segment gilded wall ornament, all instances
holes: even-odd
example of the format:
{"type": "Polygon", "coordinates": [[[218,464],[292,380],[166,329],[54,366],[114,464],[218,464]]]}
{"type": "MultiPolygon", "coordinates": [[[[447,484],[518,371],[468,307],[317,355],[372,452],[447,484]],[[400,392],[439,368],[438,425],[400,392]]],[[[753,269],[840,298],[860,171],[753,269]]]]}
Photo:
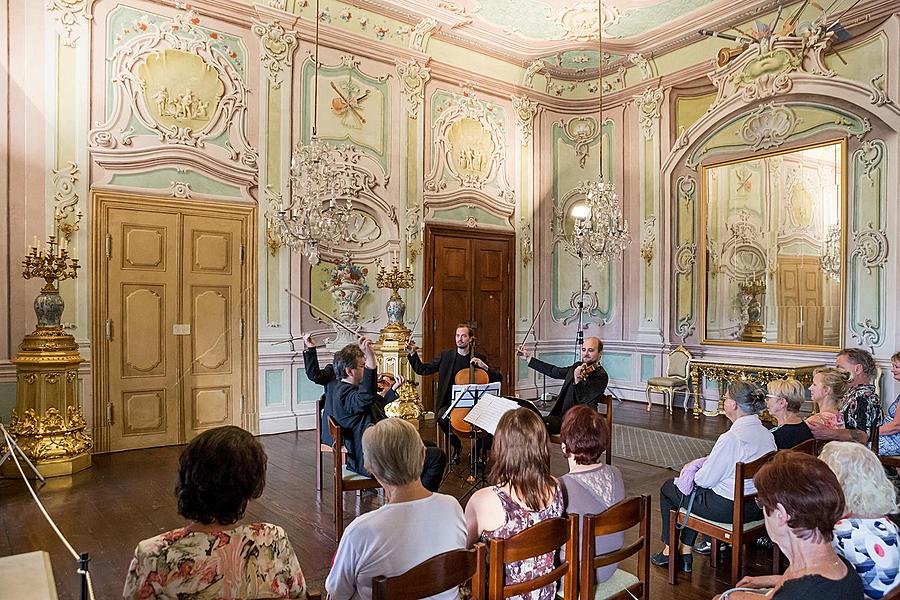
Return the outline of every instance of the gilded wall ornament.
{"type": "Polygon", "coordinates": [[[643,133],[644,138],[649,140],[653,138],[655,134],[655,126],[660,120],[663,95],[663,90],[660,88],[648,88],[643,92],[635,96],[635,105],[638,111],[639,125],[643,133]]]}
{"type": "Polygon", "coordinates": [[[268,72],[268,79],[273,89],[280,89],[282,82],[282,73],[286,70],[290,70],[293,64],[293,57],[299,41],[297,32],[291,31],[287,32],[279,22],[273,22],[266,24],[259,22],[253,22],[251,29],[255,35],[259,38],[261,47],[263,51],[262,61],[268,72]]]}
{"type": "Polygon", "coordinates": [[[538,109],[538,104],[526,96],[519,96],[513,95],[511,98],[514,112],[516,116],[517,127],[522,134],[524,143],[527,145],[530,141],[533,131],[533,122],[538,109]]]}
{"type": "Polygon", "coordinates": [[[520,220],[520,225],[518,233],[520,240],[520,250],[523,266],[527,267],[533,259],[534,251],[532,236],[532,228],[531,223],[527,222],[523,216],[520,220]]]}
{"type": "Polygon", "coordinates": [[[656,239],[656,232],[655,228],[656,222],[656,215],[651,215],[644,220],[642,230],[642,237],[640,249],[640,254],[648,266],[651,266],[654,256],[654,250],[656,239]]]}
{"type": "Polygon", "coordinates": [[[415,61],[405,61],[397,59],[396,63],[397,73],[402,86],[401,90],[407,102],[407,109],[409,116],[415,119],[418,117],[419,109],[423,102],[426,83],[430,80],[431,74],[430,68],[422,65],[415,61]]]}
{"type": "Polygon", "coordinates": [[[422,209],[420,204],[407,209],[405,230],[407,247],[407,251],[410,257],[414,259],[422,252],[423,248],[424,226],[424,222],[422,218],[422,209]]]}

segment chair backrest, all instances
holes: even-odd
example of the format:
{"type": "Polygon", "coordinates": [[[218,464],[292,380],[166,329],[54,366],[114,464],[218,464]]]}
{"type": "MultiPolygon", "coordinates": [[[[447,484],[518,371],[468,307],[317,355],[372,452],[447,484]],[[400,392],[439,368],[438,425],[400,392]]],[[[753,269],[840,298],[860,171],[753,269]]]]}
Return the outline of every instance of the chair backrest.
{"type": "Polygon", "coordinates": [[[649,600],[649,547],[651,500],[648,495],[624,499],[600,514],[583,516],[580,563],[580,589],[582,598],[593,598],[595,594],[596,578],[596,569],[619,562],[635,554],[640,553],[638,560],[638,578],[641,584],[629,587],[629,593],[640,594],[644,600],[649,600]],[[636,525],[640,525],[639,536],[636,541],[618,550],[598,555],[596,553],[596,536],[605,535],[627,531],[636,525]]]}
{"type": "Polygon", "coordinates": [[[317,443],[321,445],[322,435],[322,429],[321,418],[324,410],[325,404],[325,396],[326,395],[322,394],[317,401],[316,421],[316,425],[317,443]]]}
{"type": "Polygon", "coordinates": [[[690,365],[692,359],[692,355],[683,345],[679,345],[669,353],[668,359],[669,363],[668,365],[667,376],[672,377],[679,377],[687,380],[690,365]]]}
{"type": "Polygon", "coordinates": [[[442,553],[423,562],[402,574],[391,577],[379,576],[372,579],[372,600],[416,600],[436,595],[447,590],[462,585],[471,579],[471,593],[469,597],[473,600],[488,600],[484,593],[485,579],[485,547],[483,543],[478,543],[471,549],[458,549],[442,553]]]}
{"type": "Polygon", "coordinates": [[[817,456],[817,440],[814,438],[810,438],[791,447],[790,450],[806,453],[812,456],[817,456]]]}
{"type": "Polygon", "coordinates": [[[606,413],[605,414],[609,440],[607,449],[605,450],[606,464],[611,464],[612,451],[613,445],[613,404],[614,396],[607,394],[598,402],[598,409],[600,405],[605,406],[606,413]]]}
{"type": "Polygon", "coordinates": [[[744,502],[739,501],[740,498],[756,497],[756,493],[750,494],[744,494],[744,481],[747,479],[752,479],[755,475],[764,465],[772,460],[778,451],[776,450],[768,453],[748,463],[736,462],[735,477],[735,496],[733,518],[734,531],[737,533],[739,526],[744,523],[743,514],[744,502]]]}
{"type": "Polygon", "coordinates": [[[881,419],[875,419],[872,424],[868,433],[869,437],[867,445],[877,456],[879,452],[879,442],[881,419]]]}
{"type": "Polygon", "coordinates": [[[539,589],[568,575],[564,585],[563,596],[564,600],[575,600],[576,596],[573,579],[577,577],[577,519],[573,514],[568,517],[558,517],[543,521],[505,540],[493,539],[489,540],[489,573],[488,596],[492,600],[497,600],[539,589]],[[564,546],[566,550],[566,559],[547,574],[525,582],[505,585],[505,565],[511,562],[519,561],[555,551],[564,546]]]}
{"type": "Polygon", "coordinates": [[[342,445],[342,428],[334,421],[333,417],[329,416],[328,421],[329,431],[333,440],[332,449],[336,457],[339,457],[335,460],[340,461],[340,456],[342,445]]]}
{"type": "Polygon", "coordinates": [[[888,467],[896,468],[900,468],[900,456],[879,456],[879,459],[883,466],[888,467]]]}

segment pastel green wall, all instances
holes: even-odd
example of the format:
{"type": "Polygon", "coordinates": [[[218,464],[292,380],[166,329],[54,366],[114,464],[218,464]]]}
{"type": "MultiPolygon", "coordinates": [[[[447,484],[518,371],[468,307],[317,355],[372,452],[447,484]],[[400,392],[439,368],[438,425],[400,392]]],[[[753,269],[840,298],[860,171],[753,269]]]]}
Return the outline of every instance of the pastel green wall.
{"type": "Polygon", "coordinates": [[[0,422],[9,423],[12,411],[15,407],[16,401],[16,382],[0,382],[0,422]]]}

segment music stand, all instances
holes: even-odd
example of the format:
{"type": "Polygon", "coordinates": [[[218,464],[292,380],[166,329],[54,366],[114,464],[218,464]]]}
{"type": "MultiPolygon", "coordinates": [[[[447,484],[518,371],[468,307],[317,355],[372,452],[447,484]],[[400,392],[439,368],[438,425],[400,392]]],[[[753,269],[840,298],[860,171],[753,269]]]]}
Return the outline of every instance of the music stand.
{"type": "MultiPolygon", "coordinates": [[[[451,388],[451,403],[440,418],[448,423],[449,427],[447,439],[447,445],[444,449],[450,456],[449,441],[449,436],[453,434],[453,429],[450,417],[453,410],[459,408],[472,408],[484,394],[498,395],[501,385],[499,381],[486,384],[454,384],[451,388]]],[[[470,448],[470,475],[475,480],[478,476],[476,442],[470,448]]],[[[476,439],[478,434],[473,426],[473,439],[476,439]]],[[[452,471],[452,467],[448,466],[447,475],[452,471]]],[[[482,474],[481,479],[485,479],[482,474]]]]}

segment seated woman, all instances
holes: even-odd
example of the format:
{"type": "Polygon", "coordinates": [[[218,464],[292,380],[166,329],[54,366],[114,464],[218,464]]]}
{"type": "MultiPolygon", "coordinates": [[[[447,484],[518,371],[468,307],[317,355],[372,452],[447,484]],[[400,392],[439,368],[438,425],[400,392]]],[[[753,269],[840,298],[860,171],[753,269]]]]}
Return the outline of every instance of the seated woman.
{"type": "MultiPolygon", "coordinates": [[[[777,449],[773,436],[763,425],[757,415],[765,408],[765,393],[754,385],[743,382],[734,382],[728,386],[724,399],[724,412],[732,422],[732,427],[718,438],[708,458],[694,475],[695,495],[690,511],[699,517],[721,522],[732,522],[734,506],[735,467],[738,462],[751,462],[777,449]]],[[[672,479],[667,479],[660,491],[663,550],[651,556],[651,562],[659,567],[668,565],[670,551],[669,528],[671,510],[687,504],[687,500],[672,479]]],[[[681,532],[681,542],[678,548],[682,571],[692,572],[691,548],[698,534],[688,528],[681,532]]],[[[744,503],[744,515],[747,522],[762,518],[761,512],[752,499],[746,499],[744,503]]],[[[745,494],[752,495],[755,491],[752,481],[745,482],[745,494]]]]}
{"type": "Polygon", "coordinates": [[[175,491],[179,515],[191,521],[189,525],[139,542],[127,575],[123,598],[302,598],[305,594],[305,582],[296,556],[284,530],[280,527],[266,523],[239,524],[249,501],[260,497],[265,486],[267,457],[260,443],[247,431],[231,425],[205,431],[190,442],[181,455],[175,491]]]}
{"type": "MultiPolygon", "coordinates": [[[[495,432],[488,475],[495,485],[474,492],[466,507],[465,514],[469,547],[479,540],[487,543],[490,539],[506,539],[540,522],[563,515],[563,497],[559,484],[550,473],[549,436],[541,418],[529,409],[521,408],[508,412],[501,417],[495,432]]],[[[554,567],[554,553],[550,553],[537,557],[505,564],[505,584],[528,581],[549,573],[554,567]]],[[[526,596],[512,596],[516,600],[552,600],[555,595],[555,586],[550,584],[526,596]]]]}
{"type": "MultiPolygon", "coordinates": [[[[602,458],[609,443],[609,432],[604,416],[588,405],[576,405],[569,409],[563,417],[561,428],[561,448],[569,463],[569,472],[560,478],[567,514],[585,515],[602,513],[614,504],[624,499],[624,484],[619,468],[603,463],[602,458]]],[[[606,553],[622,548],[624,541],[624,533],[596,537],[597,553],[606,553]]],[[[596,570],[596,582],[601,583],[610,578],[617,568],[616,563],[596,570]]]]}
{"type": "MultiPolygon", "coordinates": [[[[836,554],[831,542],[834,524],[844,511],[843,493],[837,479],[824,462],[807,454],[788,450],[779,453],[758,471],[754,479],[758,494],[757,502],[763,509],[767,533],[791,562],[784,574],[742,578],[737,588],[769,589],[765,597],[775,600],[807,600],[811,598],[851,600],[863,600],[863,584],[851,565],[836,554]]],[[[762,597],[759,593],[745,591],[730,591],[720,596],[721,600],[758,600],[762,597]]]]}
{"type": "MultiPolygon", "coordinates": [[[[888,409],[887,414],[882,423],[879,429],[879,454],[882,456],[900,456],[900,416],[897,415],[898,402],[900,402],[900,395],[899,393],[888,409]]],[[[894,380],[900,382],[900,352],[896,352],[891,358],[891,373],[894,380]]]]}
{"type": "Polygon", "coordinates": [[[812,384],[809,389],[811,399],[818,407],[818,412],[807,418],[806,423],[813,432],[820,429],[844,429],[845,426],[841,410],[843,401],[850,388],[851,374],[845,370],[831,367],[827,367],[815,370],[812,384]]]}
{"type": "MultiPolygon", "coordinates": [[[[329,597],[338,600],[367,599],[372,597],[372,578],[379,576],[397,576],[437,554],[466,547],[466,526],[460,503],[453,497],[428,491],[421,482],[420,477],[425,459],[426,449],[415,426],[401,419],[392,418],[382,420],[365,430],[361,439],[367,468],[384,488],[386,503],[376,510],[357,517],[348,527],[341,538],[333,566],[324,584],[329,597]]],[[[456,600],[460,596],[457,588],[433,597],[439,600],[456,600]]]]}
{"type": "Polygon", "coordinates": [[[771,430],[776,444],[779,449],[788,449],[814,437],[809,427],[800,416],[799,412],[805,399],[804,390],[802,386],[795,378],[770,381],[767,385],[766,408],[771,416],[777,420],[777,426],[771,430]]]}
{"type": "Polygon", "coordinates": [[[837,553],[853,565],[862,579],[867,598],[881,598],[900,583],[900,536],[897,528],[887,515],[897,513],[898,509],[894,487],[888,479],[876,455],[859,442],[829,442],[823,449],[820,457],[834,472],[843,490],[846,505],[845,512],[834,528],[833,545],[837,553]]]}

